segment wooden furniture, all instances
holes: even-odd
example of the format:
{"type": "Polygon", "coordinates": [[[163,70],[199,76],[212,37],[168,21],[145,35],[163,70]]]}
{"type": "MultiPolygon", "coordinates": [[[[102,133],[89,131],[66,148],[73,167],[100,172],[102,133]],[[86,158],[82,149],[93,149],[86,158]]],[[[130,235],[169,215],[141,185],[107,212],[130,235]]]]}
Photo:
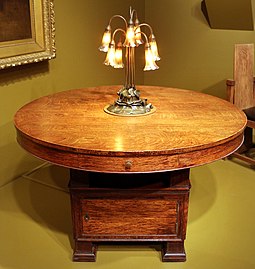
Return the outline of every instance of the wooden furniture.
{"type": "Polygon", "coordinates": [[[234,65],[234,80],[228,79],[227,82],[227,96],[228,100],[235,105],[240,109],[244,111],[248,119],[246,130],[245,128],[244,142],[241,148],[232,155],[232,156],[240,159],[250,164],[255,165],[255,155],[253,139],[253,130],[255,127],[255,98],[254,75],[254,44],[235,44],[234,65]]]}
{"type": "Polygon", "coordinates": [[[70,189],[74,238],[75,243],[73,261],[94,261],[96,256],[96,245],[101,242],[133,242],[133,241],[162,243],[162,261],[184,261],[186,257],[184,246],[186,232],[190,183],[189,178],[189,168],[211,162],[229,155],[241,145],[246,121],[245,114],[228,102],[215,97],[192,91],[152,86],[138,86],[145,98],[156,106],[157,111],[149,115],[135,117],[113,116],[104,112],[103,108],[113,100],[120,86],[104,86],[66,91],[40,98],[22,107],[15,115],[15,124],[17,131],[17,140],[22,147],[35,156],[53,163],[70,168],[70,189]]]}

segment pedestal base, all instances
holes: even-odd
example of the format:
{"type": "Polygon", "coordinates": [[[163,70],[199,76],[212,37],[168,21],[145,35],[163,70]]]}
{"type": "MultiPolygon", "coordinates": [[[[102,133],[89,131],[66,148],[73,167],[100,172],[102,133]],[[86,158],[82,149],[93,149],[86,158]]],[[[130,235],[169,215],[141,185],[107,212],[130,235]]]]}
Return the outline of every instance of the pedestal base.
{"type": "MultiPolygon", "coordinates": [[[[132,83],[128,83],[128,85],[126,85],[121,89],[117,93],[119,97],[114,103],[114,104],[106,106],[104,109],[105,112],[116,116],[138,116],[147,115],[153,113],[156,109],[151,105],[153,104],[147,103],[147,99],[140,99],[140,91],[136,89],[136,88],[133,82],[132,83]]],[[[133,50],[133,48],[130,49],[133,50]]]]}
{"type": "Polygon", "coordinates": [[[101,242],[141,242],[162,243],[162,261],[166,262],[171,261],[186,261],[186,255],[184,249],[184,241],[186,236],[186,232],[188,208],[188,201],[190,185],[189,178],[189,169],[179,171],[148,174],[111,174],[89,173],[83,171],[71,170],[71,178],[69,186],[71,196],[72,214],[75,244],[73,258],[74,261],[96,261],[96,255],[97,245],[101,242]]]}

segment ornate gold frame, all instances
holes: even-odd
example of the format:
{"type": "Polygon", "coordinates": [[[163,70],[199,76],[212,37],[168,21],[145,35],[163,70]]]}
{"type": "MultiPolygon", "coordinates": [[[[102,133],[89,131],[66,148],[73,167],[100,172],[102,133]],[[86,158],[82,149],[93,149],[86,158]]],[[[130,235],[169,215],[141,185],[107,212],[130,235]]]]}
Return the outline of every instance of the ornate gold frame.
{"type": "Polygon", "coordinates": [[[53,0],[29,0],[30,8],[30,13],[32,34],[32,38],[10,41],[0,42],[0,69],[29,63],[38,62],[44,60],[48,60],[54,58],[56,54],[55,41],[55,16],[53,6],[53,0]]]}

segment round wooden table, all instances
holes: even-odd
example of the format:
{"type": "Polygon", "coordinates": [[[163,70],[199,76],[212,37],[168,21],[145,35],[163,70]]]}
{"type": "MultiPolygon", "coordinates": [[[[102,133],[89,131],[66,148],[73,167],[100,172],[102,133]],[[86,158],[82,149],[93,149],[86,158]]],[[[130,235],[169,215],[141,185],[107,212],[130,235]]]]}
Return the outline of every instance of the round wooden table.
{"type": "Polygon", "coordinates": [[[97,243],[104,241],[145,241],[162,242],[162,261],[183,261],[187,258],[184,249],[188,208],[188,198],[190,186],[189,177],[189,168],[208,163],[227,156],[236,150],[242,143],[246,119],[245,114],[228,102],[212,96],[193,91],[153,86],[138,86],[142,96],[156,107],[156,112],[142,116],[116,116],[105,113],[103,109],[117,98],[116,93],[122,86],[104,86],[65,91],[40,98],[22,107],[14,116],[18,142],[25,150],[42,159],[61,166],[69,167],[71,171],[70,189],[75,243],[73,259],[77,261],[88,261],[95,260],[97,243]]]}

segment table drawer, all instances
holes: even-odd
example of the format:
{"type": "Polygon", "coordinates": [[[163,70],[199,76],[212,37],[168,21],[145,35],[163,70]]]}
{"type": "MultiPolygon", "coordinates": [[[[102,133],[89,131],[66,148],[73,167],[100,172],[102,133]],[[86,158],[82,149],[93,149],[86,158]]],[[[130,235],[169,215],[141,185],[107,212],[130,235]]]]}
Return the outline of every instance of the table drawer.
{"type": "Polygon", "coordinates": [[[119,200],[111,199],[81,199],[80,230],[80,236],[85,237],[100,238],[114,236],[114,238],[120,238],[123,236],[132,238],[143,237],[143,236],[150,237],[161,235],[163,239],[166,236],[177,236],[180,223],[178,219],[180,207],[180,201],[176,200],[155,199],[117,199],[119,200]]]}

